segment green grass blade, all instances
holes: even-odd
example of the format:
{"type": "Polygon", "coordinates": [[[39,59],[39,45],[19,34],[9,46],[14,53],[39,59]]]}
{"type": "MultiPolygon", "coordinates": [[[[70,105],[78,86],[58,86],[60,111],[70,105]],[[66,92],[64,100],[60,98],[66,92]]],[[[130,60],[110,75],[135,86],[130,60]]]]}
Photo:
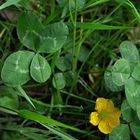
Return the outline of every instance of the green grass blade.
{"type": "Polygon", "coordinates": [[[120,0],[116,2],[123,4],[121,5],[126,6],[127,9],[135,16],[136,20],[140,23],[140,15],[138,11],[134,5],[130,0],[126,0],[120,1],[120,0]]]}
{"type": "Polygon", "coordinates": [[[128,29],[131,27],[123,26],[117,26],[107,25],[98,23],[94,23],[82,22],[84,23],[77,22],[77,27],[76,25],[77,28],[86,29],[99,30],[121,30],[128,29]]]}
{"type": "Polygon", "coordinates": [[[41,122],[41,125],[48,129],[55,134],[59,136],[64,140],[78,140],[75,138],[63,131],[58,128],[53,127],[49,125],[43,124],[41,122]]]}
{"type": "Polygon", "coordinates": [[[95,0],[97,1],[93,0],[91,0],[86,4],[85,9],[98,5],[109,1],[111,0],[95,0]]]}
{"type": "Polygon", "coordinates": [[[40,123],[46,123],[51,125],[58,126],[68,129],[70,129],[74,131],[80,132],[84,132],[81,130],[80,130],[77,128],[67,125],[53,119],[49,118],[46,117],[37,113],[26,110],[20,110],[19,113],[19,115],[26,119],[32,120],[37,122],[40,123]]]}
{"type": "Polygon", "coordinates": [[[29,138],[33,140],[48,140],[48,138],[46,138],[41,134],[34,133],[30,132],[22,132],[22,134],[29,138]]]}
{"type": "Polygon", "coordinates": [[[139,23],[140,23],[140,14],[139,13],[131,1],[128,0],[128,2],[126,2],[126,6],[127,4],[129,9],[130,7],[130,11],[131,9],[134,16],[135,16],[139,23]]]}
{"type": "Polygon", "coordinates": [[[22,96],[33,106],[34,109],[36,107],[34,105],[26,93],[22,88],[22,87],[19,86],[15,88],[17,89],[15,90],[19,91],[19,92],[21,95],[22,96]]]}
{"type": "Polygon", "coordinates": [[[7,0],[6,2],[1,5],[0,6],[0,10],[1,10],[12,5],[16,4],[20,1],[22,0],[7,0]]]}

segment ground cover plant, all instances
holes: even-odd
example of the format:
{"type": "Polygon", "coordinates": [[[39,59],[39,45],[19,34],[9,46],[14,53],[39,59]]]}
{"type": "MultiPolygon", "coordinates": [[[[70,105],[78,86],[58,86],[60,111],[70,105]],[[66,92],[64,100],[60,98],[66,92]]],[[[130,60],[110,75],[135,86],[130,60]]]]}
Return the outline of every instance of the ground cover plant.
{"type": "Polygon", "coordinates": [[[140,54],[139,50],[140,44],[140,25],[140,1],[136,0],[44,0],[0,0],[0,70],[1,74],[0,85],[0,139],[3,140],[60,140],[129,140],[140,140],[140,54]]]}

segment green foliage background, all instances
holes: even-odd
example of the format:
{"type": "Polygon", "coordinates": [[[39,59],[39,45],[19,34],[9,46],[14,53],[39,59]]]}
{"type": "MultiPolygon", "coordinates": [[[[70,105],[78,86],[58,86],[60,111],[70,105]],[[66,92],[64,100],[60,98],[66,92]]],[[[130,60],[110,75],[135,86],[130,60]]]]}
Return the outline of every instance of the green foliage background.
{"type": "Polygon", "coordinates": [[[140,139],[140,87],[140,59],[139,61],[140,33],[140,1],[133,0],[8,0],[0,2],[0,69],[1,73],[0,84],[0,140],[18,140],[16,139],[25,140],[101,140],[120,140],[140,139]],[[105,135],[100,132],[97,127],[92,126],[89,122],[89,114],[94,111],[95,102],[98,97],[102,97],[112,99],[116,106],[120,108],[122,113],[121,118],[121,123],[118,127],[114,128],[112,134],[105,135]]]}

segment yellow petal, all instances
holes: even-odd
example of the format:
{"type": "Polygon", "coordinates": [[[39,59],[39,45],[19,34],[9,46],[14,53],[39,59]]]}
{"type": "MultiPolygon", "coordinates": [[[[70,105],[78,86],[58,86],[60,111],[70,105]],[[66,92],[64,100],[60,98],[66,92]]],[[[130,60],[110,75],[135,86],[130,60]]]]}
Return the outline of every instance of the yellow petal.
{"type": "Polygon", "coordinates": [[[95,109],[99,112],[103,111],[112,112],[113,108],[114,108],[114,104],[113,104],[112,100],[103,98],[97,98],[96,103],[96,105],[95,109]]]}
{"type": "Polygon", "coordinates": [[[115,107],[113,112],[116,116],[120,117],[121,116],[121,112],[119,108],[115,107]]]}
{"type": "Polygon", "coordinates": [[[102,98],[97,98],[96,102],[96,106],[95,109],[100,112],[101,111],[102,111],[106,104],[106,99],[102,98]]]}
{"type": "Polygon", "coordinates": [[[110,127],[115,127],[120,124],[120,117],[121,113],[119,109],[118,108],[114,108],[114,112],[110,113],[109,116],[108,120],[110,127]]]}
{"type": "Polygon", "coordinates": [[[107,134],[111,133],[112,131],[112,126],[111,128],[107,120],[101,120],[98,126],[99,129],[102,133],[107,134]]]}
{"type": "Polygon", "coordinates": [[[96,112],[92,112],[90,115],[90,123],[94,125],[95,126],[97,126],[99,123],[100,119],[99,118],[99,114],[96,112]]]}
{"type": "Polygon", "coordinates": [[[111,112],[114,111],[114,104],[112,100],[108,99],[107,100],[106,104],[105,109],[107,112],[111,112]]]}

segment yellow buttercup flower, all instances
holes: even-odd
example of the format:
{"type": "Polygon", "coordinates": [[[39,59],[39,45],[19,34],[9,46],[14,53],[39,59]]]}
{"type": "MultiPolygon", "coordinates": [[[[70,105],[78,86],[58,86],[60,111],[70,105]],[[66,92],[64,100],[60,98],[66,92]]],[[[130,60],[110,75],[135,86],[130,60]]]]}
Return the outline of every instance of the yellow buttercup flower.
{"type": "Polygon", "coordinates": [[[98,126],[99,129],[102,133],[107,134],[108,134],[112,132],[113,128],[120,124],[120,117],[121,113],[119,109],[120,108],[114,107],[114,102],[113,104],[112,100],[103,98],[97,98],[96,103],[96,104],[95,108],[96,112],[92,112],[90,115],[90,123],[94,125],[95,126],[99,125],[98,126]]]}

